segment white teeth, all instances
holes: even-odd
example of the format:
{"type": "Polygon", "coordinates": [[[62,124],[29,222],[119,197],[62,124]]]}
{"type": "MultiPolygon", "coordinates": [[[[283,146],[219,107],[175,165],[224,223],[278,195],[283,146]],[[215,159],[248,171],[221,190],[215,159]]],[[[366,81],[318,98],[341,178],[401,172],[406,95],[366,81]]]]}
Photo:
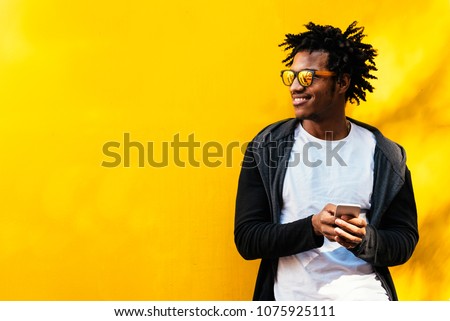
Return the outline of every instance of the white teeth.
{"type": "Polygon", "coordinates": [[[298,101],[304,101],[308,99],[305,98],[294,98],[294,101],[300,102],[298,101]]]}

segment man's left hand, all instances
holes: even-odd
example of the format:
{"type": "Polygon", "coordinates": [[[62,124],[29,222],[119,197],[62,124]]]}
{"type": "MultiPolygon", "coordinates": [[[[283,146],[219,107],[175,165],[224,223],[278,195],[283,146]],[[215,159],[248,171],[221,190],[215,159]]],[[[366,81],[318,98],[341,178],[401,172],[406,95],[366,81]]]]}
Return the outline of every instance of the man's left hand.
{"type": "Polygon", "coordinates": [[[361,243],[366,233],[366,229],[367,223],[364,219],[360,218],[350,217],[352,216],[343,215],[339,220],[339,218],[335,220],[336,227],[335,230],[336,234],[335,239],[341,245],[348,249],[352,249],[361,243]]]}

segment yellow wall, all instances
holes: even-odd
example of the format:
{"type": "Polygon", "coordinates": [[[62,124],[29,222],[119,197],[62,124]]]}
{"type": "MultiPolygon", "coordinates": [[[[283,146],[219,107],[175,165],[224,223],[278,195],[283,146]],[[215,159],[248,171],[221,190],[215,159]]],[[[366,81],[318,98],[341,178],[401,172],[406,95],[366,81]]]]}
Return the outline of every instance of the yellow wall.
{"type": "MultiPolygon", "coordinates": [[[[446,300],[450,297],[449,218],[450,203],[447,188],[450,174],[445,163],[450,156],[450,68],[448,62],[450,38],[450,4],[448,0],[391,2],[387,0],[365,1],[210,1],[2,0],[0,4],[0,221],[0,300],[247,300],[251,297],[258,261],[246,262],[236,252],[233,241],[234,197],[242,154],[236,147],[227,155],[212,157],[218,146],[241,146],[266,124],[292,115],[287,91],[278,78],[284,53],[277,46],[287,33],[298,33],[308,21],[345,27],[355,19],[366,28],[367,40],[379,49],[376,91],[359,107],[348,107],[352,116],[375,125],[407,149],[420,215],[421,240],[413,257],[407,264],[393,269],[400,298],[411,300],[446,300]],[[101,153],[106,142],[123,142],[126,133],[132,141],[154,143],[156,156],[161,156],[163,142],[193,138],[200,144],[191,155],[201,166],[178,167],[172,154],[167,167],[138,166],[137,148],[133,148],[130,167],[108,168],[100,165],[113,159],[101,153]],[[216,168],[204,165],[205,150],[210,153],[208,161],[222,161],[216,168]]],[[[178,158],[187,162],[189,156],[186,147],[178,158]]]]}

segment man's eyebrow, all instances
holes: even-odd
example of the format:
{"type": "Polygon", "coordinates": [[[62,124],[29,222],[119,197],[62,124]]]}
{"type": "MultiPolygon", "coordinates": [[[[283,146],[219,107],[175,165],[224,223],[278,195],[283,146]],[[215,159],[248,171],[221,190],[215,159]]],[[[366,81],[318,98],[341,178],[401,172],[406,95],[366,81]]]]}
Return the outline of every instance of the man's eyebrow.
{"type": "Polygon", "coordinates": [[[311,71],[319,71],[319,69],[313,68],[303,68],[297,71],[292,69],[289,70],[297,72],[306,70],[311,71]]]}

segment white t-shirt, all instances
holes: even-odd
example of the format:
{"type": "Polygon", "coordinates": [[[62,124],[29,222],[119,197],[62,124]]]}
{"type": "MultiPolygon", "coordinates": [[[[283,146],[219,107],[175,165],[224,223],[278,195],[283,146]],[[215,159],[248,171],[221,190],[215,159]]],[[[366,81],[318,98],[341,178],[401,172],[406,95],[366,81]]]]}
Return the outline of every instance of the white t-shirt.
{"type": "MultiPolygon", "coordinates": [[[[371,132],[352,123],[349,135],[341,140],[321,140],[307,133],[300,123],[295,132],[295,139],[283,187],[283,206],[281,216],[281,223],[287,223],[310,216],[321,211],[326,204],[352,203],[360,205],[362,210],[360,216],[365,218],[364,212],[370,209],[373,184],[375,138],[371,132]]],[[[386,292],[377,278],[371,265],[360,259],[336,242],[332,242],[325,238],[324,246],[291,256],[279,258],[278,269],[274,289],[276,300],[389,300],[386,292]]]]}

